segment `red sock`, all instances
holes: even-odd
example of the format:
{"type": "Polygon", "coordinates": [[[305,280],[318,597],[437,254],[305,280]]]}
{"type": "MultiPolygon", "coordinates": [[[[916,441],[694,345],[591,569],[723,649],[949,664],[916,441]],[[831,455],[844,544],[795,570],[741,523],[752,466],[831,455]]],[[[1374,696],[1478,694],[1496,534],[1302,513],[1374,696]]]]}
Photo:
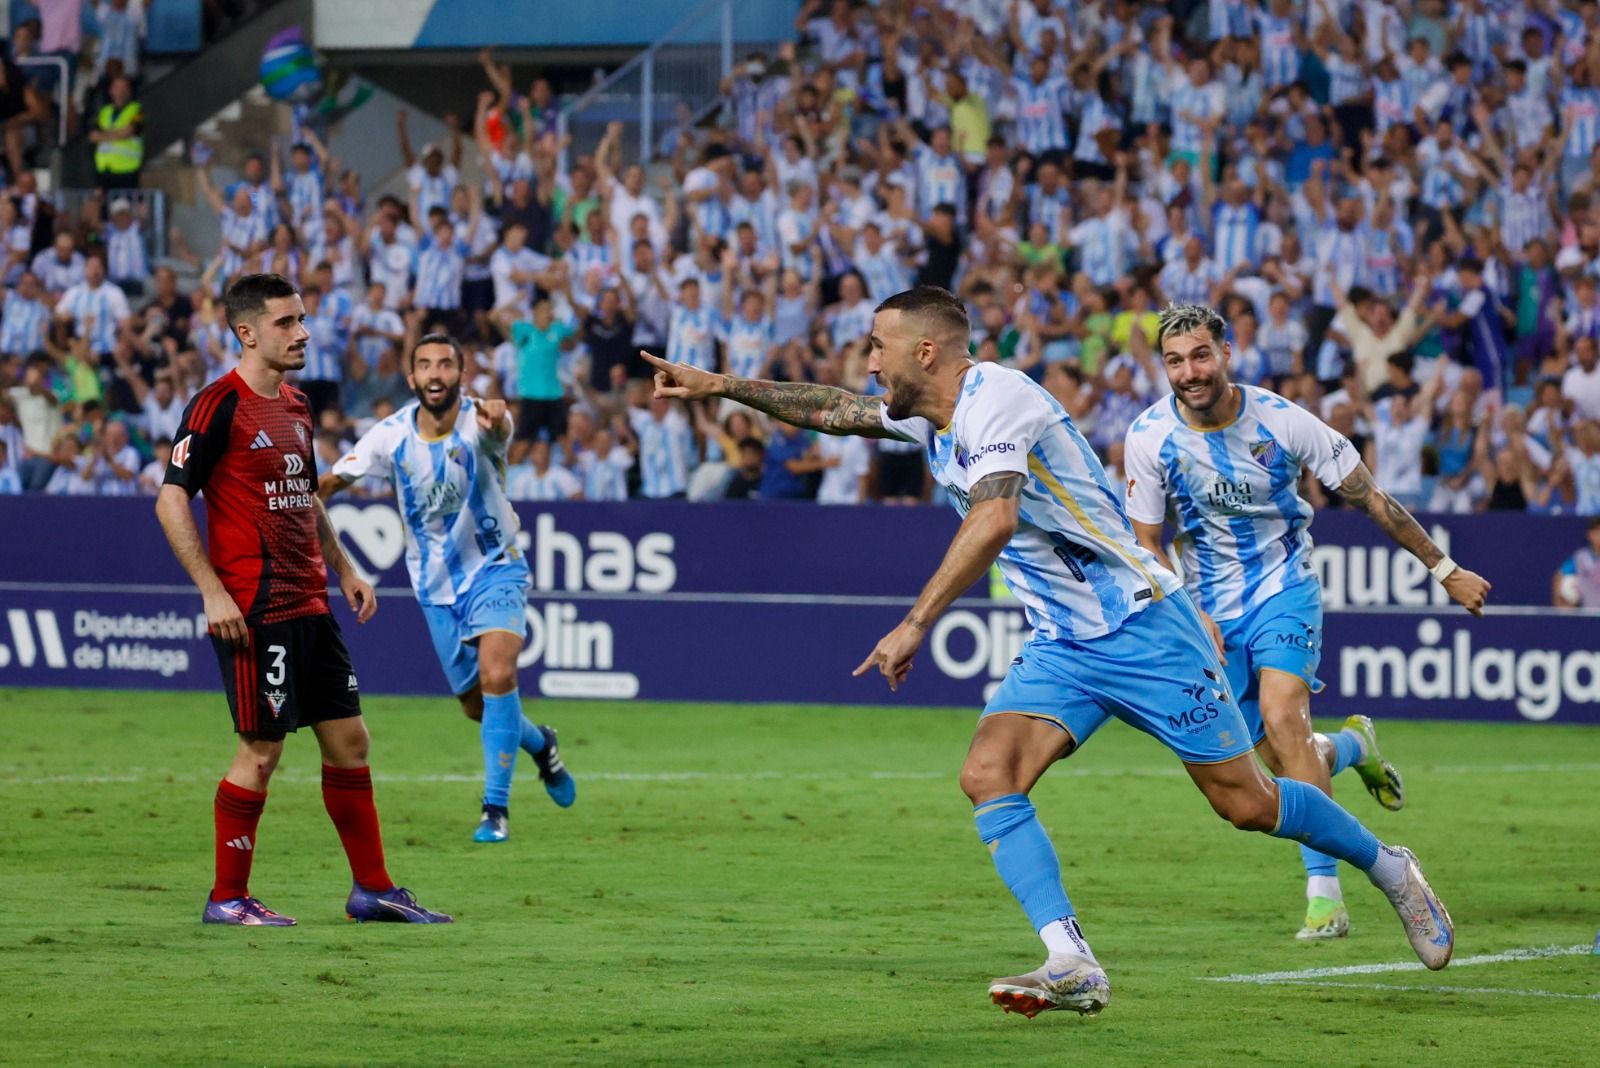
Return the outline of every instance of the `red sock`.
{"type": "Polygon", "coordinates": [[[223,779],[219,784],[214,801],[215,847],[215,882],[210,900],[219,901],[248,896],[248,883],[252,865],[257,827],[268,794],[247,789],[223,779]]]}
{"type": "Polygon", "coordinates": [[[322,788],[326,808],[337,830],[349,861],[355,882],[364,889],[379,891],[391,889],[394,885],[387,872],[369,768],[338,768],[324,764],[322,770],[322,788]]]}

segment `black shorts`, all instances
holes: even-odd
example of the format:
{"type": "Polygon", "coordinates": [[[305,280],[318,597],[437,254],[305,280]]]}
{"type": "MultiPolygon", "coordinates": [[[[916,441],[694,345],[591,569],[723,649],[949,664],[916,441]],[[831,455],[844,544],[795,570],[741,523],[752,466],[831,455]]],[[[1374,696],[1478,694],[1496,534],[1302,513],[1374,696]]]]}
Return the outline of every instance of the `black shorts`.
{"type": "Polygon", "coordinates": [[[338,625],[330,613],[250,626],[248,647],[236,648],[212,636],[236,732],[272,739],[316,723],[353,717],[361,714],[357,678],[338,625]]]}
{"type": "Polygon", "coordinates": [[[880,498],[920,498],[924,495],[926,463],[922,452],[894,452],[880,451],[878,455],[878,485],[880,498]]]}
{"type": "Polygon", "coordinates": [[[494,284],[492,278],[463,280],[462,289],[462,307],[466,312],[487,311],[494,307],[494,284]]]}
{"type": "Polygon", "coordinates": [[[567,408],[564,401],[550,401],[530,399],[523,399],[518,402],[518,415],[515,433],[516,440],[536,440],[543,431],[548,441],[553,443],[567,432],[567,408]]]}

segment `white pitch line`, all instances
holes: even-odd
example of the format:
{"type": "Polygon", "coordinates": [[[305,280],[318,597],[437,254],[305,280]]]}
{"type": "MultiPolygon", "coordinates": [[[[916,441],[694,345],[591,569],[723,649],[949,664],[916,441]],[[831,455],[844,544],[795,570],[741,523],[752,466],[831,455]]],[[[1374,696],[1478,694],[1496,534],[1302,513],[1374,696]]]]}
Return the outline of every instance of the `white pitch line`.
{"type": "MultiPolygon", "coordinates": [[[[1198,977],[1213,982],[1274,984],[1299,982],[1342,976],[1417,971],[1424,970],[1424,965],[1416,961],[1406,961],[1305,969],[1292,971],[1198,977]]],[[[1517,948],[1498,953],[1477,955],[1451,961],[1450,968],[1457,968],[1513,961],[1539,959],[1586,954],[1593,950],[1590,945],[1552,946],[1517,948]]]]}
{"type": "Polygon", "coordinates": [[[1430,986],[1375,983],[1355,983],[1331,981],[1305,980],[1274,984],[1282,985],[1354,989],[1389,992],[1393,991],[1476,995],[1495,995],[1600,1001],[1600,993],[1581,994],[1529,989],[1449,986],[1430,986]]]}
{"type": "MultiPolygon", "coordinates": [[[[581,771],[576,777],[597,781],[652,783],[713,782],[905,780],[909,781],[938,780],[954,776],[955,768],[940,771],[892,770],[811,772],[797,771],[716,772],[700,770],[666,771],[581,771]]],[[[38,786],[210,781],[214,777],[159,769],[123,774],[17,777],[17,767],[0,767],[0,787],[8,785],[38,786]]],[[[1417,766],[1406,769],[1420,774],[1463,775],[1582,773],[1600,772],[1600,762],[1575,763],[1417,766]]],[[[1150,767],[1085,767],[1061,767],[1050,770],[1049,778],[1182,778],[1188,775],[1181,765],[1150,767]]],[[[400,783],[480,782],[481,776],[461,774],[392,774],[376,772],[374,781],[400,783]]],[[[318,777],[279,773],[275,780],[285,782],[319,781],[318,777]]]]}

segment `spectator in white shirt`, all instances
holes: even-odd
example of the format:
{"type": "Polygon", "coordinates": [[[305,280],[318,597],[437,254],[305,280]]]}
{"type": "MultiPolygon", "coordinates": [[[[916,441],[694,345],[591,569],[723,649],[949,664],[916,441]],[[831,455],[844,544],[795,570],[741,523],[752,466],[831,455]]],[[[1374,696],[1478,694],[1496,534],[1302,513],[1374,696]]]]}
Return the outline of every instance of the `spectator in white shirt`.
{"type": "Polygon", "coordinates": [[[551,463],[551,447],[548,440],[539,437],[530,443],[523,462],[512,466],[506,476],[506,496],[512,501],[543,501],[576,500],[583,498],[583,487],[576,475],[565,468],[551,463]]]}
{"type": "Polygon", "coordinates": [[[1600,363],[1596,363],[1600,355],[1595,337],[1585,336],[1576,339],[1573,350],[1575,363],[1563,375],[1561,387],[1562,396],[1570,403],[1573,417],[1580,420],[1600,420],[1600,363]]]}
{"type": "Polygon", "coordinates": [[[1414,411],[1412,398],[1404,394],[1398,394],[1374,406],[1371,416],[1372,438],[1368,444],[1366,462],[1373,471],[1377,484],[1402,504],[1413,509],[1422,507],[1422,450],[1428,431],[1428,420],[1414,411]]]}

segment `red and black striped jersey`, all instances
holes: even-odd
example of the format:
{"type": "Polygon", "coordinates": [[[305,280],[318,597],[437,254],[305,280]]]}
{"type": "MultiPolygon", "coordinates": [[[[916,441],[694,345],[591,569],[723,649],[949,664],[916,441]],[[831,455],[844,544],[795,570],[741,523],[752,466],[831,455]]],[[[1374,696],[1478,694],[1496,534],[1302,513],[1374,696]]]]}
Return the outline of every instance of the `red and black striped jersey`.
{"type": "Polygon", "coordinates": [[[206,507],[209,559],[223,584],[251,625],[329,612],[326,568],[318,535],[314,508],[315,476],[309,408],[304,393],[284,383],[275,397],[261,397],[234,371],[197,393],[185,410],[164,481],[181,487],[191,496],[202,492],[206,507]]]}

